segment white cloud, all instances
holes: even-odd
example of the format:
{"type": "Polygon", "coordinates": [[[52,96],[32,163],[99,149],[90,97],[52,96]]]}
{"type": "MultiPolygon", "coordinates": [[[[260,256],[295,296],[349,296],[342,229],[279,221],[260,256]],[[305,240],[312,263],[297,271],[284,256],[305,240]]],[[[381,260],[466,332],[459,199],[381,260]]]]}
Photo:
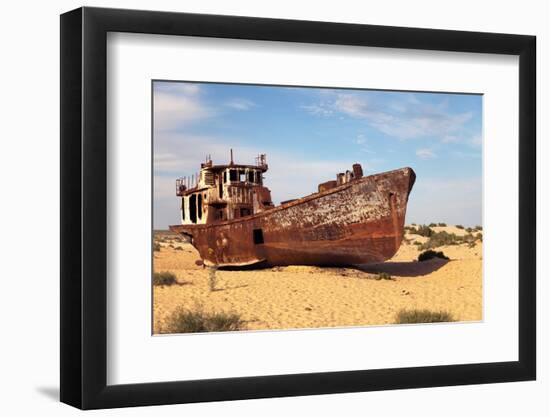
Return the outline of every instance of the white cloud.
{"type": "Polygon", "coordinates": [[[165,90],[156,89],[154,92],[154,126],[156,131],[171,130],[187,125],[195,121],[201,120],[213,116],[215,112],[200,102],[200,98],[197,96],[199,91],[197,86],[180,84],[175,85],[175,86],[165,90]]]}
{"type": "Polygon", "coordinates": [[[470,112],[456,115],[440,114],[422,114],[412,115],[409,117],[388,119],[387,122],[379,122],[375,121],[373,124],[377,129],[390,136],[396,137],[400,139],[408,139],[424,137],[440,137],[444,136],[446,132],[453,132],[461,128],[473,116],[470,112]]]}
{"type": "Polygon", "coordinates": [[[342,114],[351,117],[364,120],[371,126],[383,133],[401,139],[407,139],[427,137],[439,137],[442,141],[450,139],[453,133],[460,131],[463,127],[472,117],[472,112],[453,114],[447,110],[447,102],[443,101],[437,105],[423,103],[413,96],[408,97],[405,101],[387,103],[366,98],[352,93],[339,93],[330,101],[325,100],[314,104],[301,107],[313,115],[329,116],[336,114],[342,114]]]}
{"type": "Polygon", "coordinates": [[[254,157],[260,153],[261,149],[251,150],[244,148],[246,150],[237,149],[238,144],[242,142],[242,138],[236,137],[228,137],[222,138],[213,136],[174,132],[156,132],[154,138],[154,169],[157,174],[170,176],[174,178],[185,175],[189,176],[197,172],[200,168],[200,163],[204,161],[207,155],[211,155],[213,161],[217,164],[228,163],[230,159],[230,148],[234,148],[235,160],[246,161],[248,164],[254,162],[254,157]]]}
{"type": "Polygon", "coordinates": [[[356,139],[355,142],[357,144],[361,145],[366,143],[366,138],[363,134],[359,134],[356,139]]]}
{"type": "Polygon", "coordinates": [[[197,84],[193,83],[181,82],[156,82],[154,86],[158,89],[161,88],[161,91],[168,92],[174,94],[182,94],[187,96],[192,95],[198,95],[201,91],[201,87],[197,84]]]}
{"type": "Polygon", "coordinates": [[[458,158],[464,159],[468,159],[472,158],[477,159],[481,158],[481,154],[478,152],[465,152],[457,150],[451,152],[451,155],[458,158]]]}
{"type": "Polygon", "coordinates": [[[366,153],[373,154],[375,153],[370,147],[367,143],[367,139],[364,134],[359,134],[354,141],[355,144],[359,145],[359,149],[360,151],[366,153]]]}
{"type": "Polygon", "coordinates": [[[241,111],[249,110],[255,106],[255,103],[250,100],[242,98],[235,98],[219,104],[217,106],[207,105],[201,97],[201,90],[200,85],[184,83],[159,83],[155,88],[153,95],[154,105],[154,123],[155,131],[171,131],[180,129],[189,126],[195,122],[210,118],[220,113],[223,107],[241,111]]]}
{"type": "Polygon", "coordinates": [[[444,143],[457,143],[461,141],[461,138],[455,135],[445,135],[442,139],[441,141],[444,143]]]}
{"type": "Polygon", "coordinates": [[[232,108],[232,109],[245,111],[250,109],[253,107],[255,107],[255,103],[250,100],[245,99],[241,98],[236,98],[230,100],[225,103],[225,106],[232,108]]]}
{"type": "Polygon", "coordinates": [[[475,135],[470,139],[470,145],[474,147],[481,147],[482,143],[482,136],[479,134],[475,135]]]}
{"type": "Polygon", "coordinates": [[[477,148],[481,147],[482,142],[482,138],[480,134],[476,134],[472,136],[469,133],[464,135],[447,135],[442,138],[442,143],[451,143],[464,144],[469,146],[473,148],[477,148]]]}
{"type": "Polygon", "coordinates": [[[303,109],[312,115],[323,116],[327,117],[334,114],[334,110],[333,110],[327,106],[327,103],[318,103],[320,104],[307,105],[303,105],[299,107],[303,109]]]}
{"type": "Polygon", "coordinates": [[[366,100],[350,94],[339,94],[337,98],[334,102],[334,107],[339,111],[354,117],[370,117],[370,110],[366,100]]]}
{"type": "Polygon", "coordinates": [[[424,159],[432,159],[436,157],[437,156],[431,149],[425,148],[423,149],[418,149],[416,152],[416,154],[419,158],[424,159]]]}

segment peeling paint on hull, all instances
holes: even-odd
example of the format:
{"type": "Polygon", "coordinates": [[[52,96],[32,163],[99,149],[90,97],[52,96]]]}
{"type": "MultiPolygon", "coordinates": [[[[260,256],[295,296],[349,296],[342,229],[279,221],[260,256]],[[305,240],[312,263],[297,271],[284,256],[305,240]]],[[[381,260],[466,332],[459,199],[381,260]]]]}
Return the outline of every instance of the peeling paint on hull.
{"type": "Polygon", "coordinates": [[[360,178],[332,189],[311,195],[250,216],[229,221],[200,225],[170,225],[170,230],[189,236],[206,265],[229,266],[238,266],[262,263],[269,266],[284,265],[341,265],[360,264],[385,261],[393,256],[401,244],[408,197],[415,180],[414,172],[410,167],[360,178]]]}

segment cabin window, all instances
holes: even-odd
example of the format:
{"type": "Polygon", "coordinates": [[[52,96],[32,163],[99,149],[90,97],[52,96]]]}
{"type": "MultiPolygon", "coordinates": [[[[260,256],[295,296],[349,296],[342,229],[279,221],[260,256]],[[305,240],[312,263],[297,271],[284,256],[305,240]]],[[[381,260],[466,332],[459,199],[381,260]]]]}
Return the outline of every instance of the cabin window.
{"type": "Polygon", "coordinates": [[[214,184],[214,173],[210,171],[206,171],[203,173],[201,173],[201,177],[203,178],[205,184],[211,186],[215,185],[214,184]]]}
{"type": "Polygon", "coordinates": [[[223,197],[223,185],[221,181],[220,181],[218,185],[219,197],[221,200],[223,197]]]}
{"type": "Polygon", "coordinates": [[[241,208],[240,211],[240,217],[250,216],[251,215],[251,211],[250,208],[241,208]]]}
{"type": "Polygon", "coordinates": [[[224,171],[223,174],[223,183],[227,183],[227,171],[224,171]]]}
{"type": "Polygon", "coordinates": [[[203,198],[202,194],[199,194],[198,197],[197,208],[198,214],[198,218],[201,219],[202,219],[202,204],[203,198]]]}
{"type": "Polygon", "coordinates": [[[248,171],[248,182],[253,183],[255,182],[255,178],[254,171],[250,170],[252,171],[248,171]]]}
{"type": "Polygon", "coordinates": [[[230,172],[230,181],[234,182],[238,181],[238,179],[237,170],[231,169],[230,172]]]}
{"type": "Polygon", "coordinates": [[[218,209],[220,210],[217,210],[216,214],[216,218],[219,220],[223,220],[224,216],[224,212],[223,209],[218,209]]]}
{"type": "Polygon", "coordinates": [[[189,198],[189,212],[190,220],[193,224],[197,222],[197,218],[196,201],[197,199],[195,194],[192,194],[189,198]]]}
{"type": "Polygon", "coordinates": [[[262,244],[264,243],[263,230],[261,229],[253,229],[253,240],[254,244],[262,244]]]}
{"type": "Polygon", "coordinates": [[[245,182],[246,178],[246,172],[244,170],[240,170],[242,171],[239,171],[239,182],[245,182]]]}
{"type": "Polygon", "coordinates": [[[185,220],[185,199],[186,198],[182,197],[181,204],[181,210],[182,216],[182,220],[185,220]]]}

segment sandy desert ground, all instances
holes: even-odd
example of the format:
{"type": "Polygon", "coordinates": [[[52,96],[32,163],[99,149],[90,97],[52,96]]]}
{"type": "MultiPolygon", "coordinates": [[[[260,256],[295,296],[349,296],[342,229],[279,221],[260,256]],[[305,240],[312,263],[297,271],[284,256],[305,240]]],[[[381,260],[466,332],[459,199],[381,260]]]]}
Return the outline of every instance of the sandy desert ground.
{"type": "MultiPolygon", "coordinates": [[[[168,286],[155,285],[153,292],[153,333],[165,333],[171,316],[177,308],[196,309],[211,313],[222,312],[239,314],[245,330],[261,330],[395,324],[397,313],[403,309],[423,309],[449,312],[456,321],[482,321],[482,243],[478,240],[474,243],[439,247],[434,250],[444,252],[451,260],[434,259],[422,262],[415,261],[419,254],[418,245],[425,242],[428,238],[406,232],[402,247],[392,259],[384,263],[353,268],[325,268],[305,266],[278,267],[258,270],[230,271],[218,270],[216,274],[216,291],[210,291],[207,269],[195,264],[199,254],[190,244],[167,232],[155,234],[155,241],[160,244],[160,251],[154,251],[154,272],[170,271],[177,276],[177,284],[168,286]]],[[[442,230],[462,236],[467,232],[452,226],[431,228],[436,232],[442,230]]]]}

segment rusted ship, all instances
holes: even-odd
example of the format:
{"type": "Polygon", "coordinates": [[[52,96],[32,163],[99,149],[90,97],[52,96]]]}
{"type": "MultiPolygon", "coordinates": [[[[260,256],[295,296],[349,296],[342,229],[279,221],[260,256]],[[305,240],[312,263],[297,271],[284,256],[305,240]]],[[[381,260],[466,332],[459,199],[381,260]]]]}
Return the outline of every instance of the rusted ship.
{"type": "Polygon", "coordinates": [[[337,174],[336,179],[320,184],[316,193],[300,198],[283,202],[277,206],[273,204],[270,190],[264,186],[264,175],[268,169],[265,155],[258,156],[255,163],[250,165],[234,164],[232,150],[229,164],[214,165],[209,156],[201,166],[200,172],[190,178],[181,178],[176,181],[176,194],[181,200],[181,224],[170,226],[170,230],[187,236],[207,266],[290,265],[350,265],[385,261],[393,256],[401,245],[408,197],[415,181],[415,173],[410,167],[364,177],[361,164],[354,164],[351,170],[337,174]]]}

